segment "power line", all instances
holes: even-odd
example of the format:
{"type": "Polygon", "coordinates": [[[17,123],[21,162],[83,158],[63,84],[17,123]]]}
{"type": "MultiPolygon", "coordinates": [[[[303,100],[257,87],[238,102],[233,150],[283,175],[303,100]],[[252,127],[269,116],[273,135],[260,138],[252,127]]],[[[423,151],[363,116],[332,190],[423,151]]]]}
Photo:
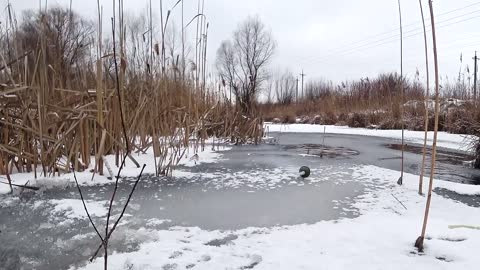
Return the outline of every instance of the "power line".
{"type": "MultiPolygon", "coordinates": [[[[317,59],[317,60],[321,60],[325,58],[328,58],[332,56],[338,56],[350,51],[356,51],[360,49],[366,49],[376,47],[376,45],[383,45],[391,42],[398,41],[398,35],[389,37],[374,41],[361,45],[331,54],[325,56],[317,59]],[[370,46],[374,44],[375,46],[370,46]]],[[[467,19],[458,21],[450,24],[444,25],[440,24],[456,19],[470,15],[474,13],[480,12],[480,10],[475,10],[477,11],[470,12],[466,14],[450,18],[446,20],[438,22],[437,25],[440,25],[439,28],[443,28],[443,27],[458,23],[477,18],[478,17],[471,17],[467,19]]],[[[408,33],[416,32],[415,34],[406,36],[407,37],[415,36],[424,33],[421,27],[416,29],[412,29],[403,33],[409,34],[408,33]]],[[[432,30],[428,30],[429,33],[432,30]]],[[[306,62],[311,62],[312,58],[311,60],[306,62]]]]}
{"type": "MultiPolygon", "coordinates": [[[[378,37],[393,33],[397,33],[399,30],[398,26],[397,28],[392,29],[378,34],[372,35],[363,39],[362,39],[342,45],[336,49],[328,51],[330,52],[328,53],[334,53],[335,51],[340,49],[340,51],[347,47],[370,40],[372,38],[378,37]]],[[[463,7],[452,10],[439,14],[438,17],[441,17],[455,12],[458,11],[469,8],[473,6],[478,5],[480,4],[480,1],[468,5],[463,7]]],[[[404,29],[422,22],[420,21],[416,21],[408,24],[403,27],[404,29]]],[[[303,59],[298,59],[301,61],[308,57],[303,57],[303,59]]],[[[429,17],[428,19],[427,17],[426,22],[430,21],[429,17]]]]}
{"type": "MultiPolygon", "coordinates": [[[[299,61],[304,64],[309,63],[307,64],[314,63],[323,63],[333,56],[337,57],[355,53],[359,51],[377,47],[383,45],[394,42],[399,41],[398,36],[386,38],[379,40],[373,41],[367,44],[362,45],[342,51],[337,52],[337,53],[324,56],[320,58],[314,59],[310,59],[307,61],[299,61]]],[[[451,18],[437,23],[439,29],[467,21],[479,18],[478,16],[471,17],[443,25],[439,24],[450,21],[453,19],[457,19],[473,13],[480,12],[480,10],[476,10],[478,11],[468,13],[461,16],[456,16],[455,18],[451,18]]],[[[423,30],[420,29],[409,30],[403,33],[410,33],[416,31],[418,32],[403,37],[405,38],[403,39],[423,34],[423,30]]],[[[431,30],[426,31],[430,32],[431,30]]]]}
{"type": "MultiPolygon", "coordinates": [[[[445,52],[447,48],[457,47],[461,47],[462,49],[466,49],[478,46],[480,46],[480,41],[474,41],[476,42],[460,43],[454,43],[442,44],[442,46],[438,47],[442,52],[442,57],[449,56],[460,53],[459,51],[453,52],[450,50],[449,52],[445,52]]],[[[417,53],[411,52],[408,54],[404,54],[405,59],[410,59],[414,57],[418,57],[417,53]]],[[[390,59],[392,58],[387,58],[390,59]]]]}
{"type": "MultiPolygon", "coordinates": [[[[438,18],[455,12],[458,11],[469,8],[473,6],[478,5],[480,4],[480,1],[479,1],[460,8],[454,9],[440,14],[436,16],[438,18]]],[[[392,29],[387,31],[380,34],[374,35],[370,37],[373,37],[383,35],[399,31],[399,27],[392,29]]],[[[404,25],[403,28],[407,28],[410,26],[416,25],[422,22],[421,20],[417,20],[417,21],[404,25]]],[[[429,22],[430,20],[430,18],[428,18],[424,21],[429,22]]],[[[368,39],[368,38],[369,37],[365,38],[368,39]]]]}
{"type": "MultiPolygon", "coordinates": [[[[326,57],[330,57],[340,53],[340,54],[346,51],[354,50],[380,42],[389,40],[393,38],[398,41],[398,36],[395,32],[395,34],[375,40],[365,43],[368,39],[364,39],[360,41],[350,43],[347,45],[356,45],[353,47],[349,46],[341,46],[345,49],[340,49],[330,50],[328,54],[322,58],[326,57]],[[351,47],[347,49],[346,47],[351,47]]],[[[443,23],[474,14],[480,12],[480,9],[479,9],[449,18],[442,20],[437,23],[438,25],[443,23]]],[[[480,2],[476,2],[476,3],[460,8],[443,13],[443,15],[447,15],[459,10],[465,9],[472,6],[480,4],[480,2]]],[[[419,27],[403,32],[406,34],[421,30],[420,31],[423,33],[423,28],[419,27]]],[[[303,63],[307,63],[311,61],[311,58],[304,57],[298,60],[303,63]]],[[[387,34],[392,33],[392,31],[389,31],[382,34],[376,35],[372,37],[381,36],[387,34]]],[[[412,26],[413,24],[407,24],[412,26]]],[[[398,28],[394,31],[398,31],[398,28]]],[[[458,21],[461,22],[463,21],[458,21]]]]}

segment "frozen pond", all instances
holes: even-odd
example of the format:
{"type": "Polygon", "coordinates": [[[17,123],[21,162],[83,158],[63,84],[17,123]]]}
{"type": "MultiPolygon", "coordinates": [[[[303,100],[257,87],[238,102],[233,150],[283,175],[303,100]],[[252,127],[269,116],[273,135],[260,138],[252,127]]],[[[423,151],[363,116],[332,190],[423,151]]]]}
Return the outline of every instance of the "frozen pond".
{"type": "MultiPolygon", "coordinates": [[[[126,216],[111,241],[112,250],[121,252],[135,250],[141,242],[155,240],[150,232],[158,229],[171,230],[176,226],[189,227],[199,227],[206,230],[232,230],[231,239],[235,239],[235,230],[250,227],[267,227],[297,224],[356,217],[360,214],[352,205],[356,198],[362,195],[366,189],[383,188],[360,182],[352,177],[352,167],[358,164],[370,164],[392,169],[398,169],[400,152],[393,147],[385,147],[398,142],[393,140],[369,137],[342,135],[294,134],[282,134],[277,137],[277,145],[239,146],[224,152],[223,159],[217,163],[205,164],[193,167],[179,167],[174,178],[158,178],[146,175],[142,179],[134,195],[126,216]],[[308,179],[298,178],[298,168],[303,165],[309,166],[313,172],[308,179]]],[[[63,189],[50,189],[37,193],[27,192],[16,197],[2,196],[0,207],[0,256],[11,258],[25,269],[65,269],[72,265],[80,265],[90,257],[98,245],[96,237],[85,216],[76,188],[70,187],[63,189]]],[[[105,213],[112,186],[84,187],[83,191],[90,209],[96,213],[94,219],[102,230],[105,213]]],[[[476,170],[464,168],[447,160],[439,165],[439,177],[447,180],[477,184],[476,170]]],[[[420,155],[411,149],[406,155],[406,172],[418,173],[417,165],[420,155]]],[[[118,197],[121,203],[125,200],[133,180],[121,183],[118,197]]],[[[222,245],[230,239],[211,239],[206,245],[222,245]]],[[[114,214],[118,214],[122,203],[115,206],[114,214]]],[[[472,197],[463,198],[470,203],[472,197]]]]}
{"type": "MultiPolygon", "coordinates": [[[[360,154],[351,154],[346,161],[355,164],[367,164],[395,170],[400,170],[401,149],[400,140],[369,136],[348,135],[338,134],[326,134],[326,136],[316,133],[304,133],[300,134],[290,133],[272,133],[277,139],[280,145],[287,147],[302,145],[315,144],[321,145],[324,141],[327,146],[335,148],[341,147],[356,151],[360,154]]],[[[435,173],[437,179],[475,185],[480,185],[480,170],[469,168],[462,166],[462,162],[470,160],[474,158],[463,152],[438,148],[437,155],[437,163],[435,173]]],[[[405,153],[405,172],[419,175],[422,158],[422,145],[414,144],[406,142],[405,153]]],[[[430,159],[426,158],[426,175],[429,175],[430,159]]],[[[303,149],[303,153],[307,153],[307,149],[303,149]]]]}

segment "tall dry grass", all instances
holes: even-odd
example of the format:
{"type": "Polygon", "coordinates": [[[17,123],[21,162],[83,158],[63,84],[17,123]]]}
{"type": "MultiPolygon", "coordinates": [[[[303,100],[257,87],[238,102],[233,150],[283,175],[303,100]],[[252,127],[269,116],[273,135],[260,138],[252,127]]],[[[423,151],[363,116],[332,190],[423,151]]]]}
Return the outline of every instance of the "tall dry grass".
{"type": "MultiPolygon", "coordinates": [[[[381,74],[374,78],[368,78],[347,82],[336,85],[328,81],[322,80],[307,82],[305,89],[305,95],[299,98],[298,102],[291,101],[285,102],[275,94],[275,82],[273,86],[270,101],[258,105],[259,110],[266,121],[275,121],[283,123],[293,123],[297,122],[313,124],[329,124],[348,125],[354,127],[364,127],[373,126],[384,129],[400,129],[402,124],[402,110],[401,105],[405,104],[404,109],[405,125],[407,129],[420,131],[425,129],[425,115],[428,115],[428,130],[433,130],[434,123],[433,106],[432,96],[425,97],[425,85],[421,82],[417,73],[414,79],[403,78],[403,85],[405,93],[405,102],[402,102],[402,94],[399,86],[401,81],[399,74],[391,73],[389,74],[381,74]]],[[[439,118],[439,130],[455,133],[473,133],[474,129],[468,127],[477,117],[477,111],[470,100],[472,89],[471,85],[458,80],[452,83],[444,79],[442,86],[441,97],[441,112],[439,118]],[[456,99],[460,99],[459,104],[456,99]]]]}
{"type": "Polygon", "coordinates": [[[71,171],[72,166],[77,171],[83,171],[93,165],[98,173],[103,174],[105,155],[116,154],[116,166],[120,166],[120,157],[125,153],[135,162],[133,153],[142,153],[153,147],[157,175],[168,174],[192,144],[196,151],[201,150],[207,137],[214,136],[231,139],[237,142],[257,141],[261,134],[261,118],[244,118],[222,92],[208,88],[206,72],[206,53],[208,34],[208,25],[205,14],[199,14],[190,20],[198,22],[195,60],[187,59],[184,52],[186,44],[182,41],[180,50],[167,39],[172,9],[161,15],[161,22],[154,22],[151,10],[144,20],[126,19],[120,6],[111,21],[103,19],[102,8],[99,1],[97,22],[90,22],[67,8],[55,7],[49,9],[28,11],[22,19],[16,19],[12,5],[7,6],[10,14],[6,19],[8,23],[1,28],[0,53],[1,66],[0,71],[0,174],[8,176],[13,172],[31,172],[49,176],[71,171]],[[102,32],[111,24],[112,34],[102,32]],[[160,36],[154,36],[154,30],[160,26],[160,36]],[[122,129],[122,122],[126,128],[125,135],[122,129]],[[121,101],[117,101],[117,90],[121,101]]]}

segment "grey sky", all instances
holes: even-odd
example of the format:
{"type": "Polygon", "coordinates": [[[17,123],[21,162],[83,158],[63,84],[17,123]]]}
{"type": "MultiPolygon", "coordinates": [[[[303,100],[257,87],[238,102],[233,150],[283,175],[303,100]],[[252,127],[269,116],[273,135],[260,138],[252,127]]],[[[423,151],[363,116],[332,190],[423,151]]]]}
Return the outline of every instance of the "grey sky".
{"type": "MultiPolygon", "coordinates": [[[[278,45],[271,69],[289,69],[295,74],[301,73],[302,67],[307,75],[306,79],[323,78],[338,81],[376,75],[380,72],[399,71],[398,7],[397,0],[338,0],[334,1],[304,0],[289,1],[277,0],[205,0],[205,11],[209,22],[208,59],[209,63],[214,63],[216,50],[222,40],[230,37],[232,32],[241,21],[250,15],[258,15],[271,30],[278,45]]],[[[440,73],[449,77],[451,82],[457,75],[460,68],[460,53],[463,53],[463,68],[467,64],[472,67],[474,50],[480,49],[480,1],[470,0],[435,0],[434,6],[438,28],[437,32],[439,48],[440,73]]],[[[423,34],[421,28],[419,4],[417,0],[402,0],[402,6],[404,30],[404,71],[407,76],[413,77],[417,68],[424,79],[423,34]]],[[[96,14],[96,0],[73,0],[73,8],[81,14],[93,18],[96,14]]],[[[124,0],[125,9],[130,12],[140,12],[148,6],[148,0],[124,0]]],[[[38,8],[40,0],[10,0],[17,11],[29,8],[38,8]]],[[[185,0],[185,20],[189,20],[196,12],[198,0],[185,0]]],[[[112,0],[100,0],[105,10],[104,21],[111,17],[112,0]]],[[[49,5],[57,4],[68,5],[69,0],[48,0],[49,5]]],[[[164,7],[171,7],[176,0],[164,0],[164,7]]],[[[425,16],[429,19],[427,1],[423,0],[425,16]]],[[[173,12],[177,22],[180,17],[180,8],[173,12]]],[[[159,0],[152,0],[154,7],[159,7],[159,0]]],[[[0,0],[2,7],[6,6],[7,0],[0,0]]],[[[190,31],[195,31],[193,26],[190,31]]]]}

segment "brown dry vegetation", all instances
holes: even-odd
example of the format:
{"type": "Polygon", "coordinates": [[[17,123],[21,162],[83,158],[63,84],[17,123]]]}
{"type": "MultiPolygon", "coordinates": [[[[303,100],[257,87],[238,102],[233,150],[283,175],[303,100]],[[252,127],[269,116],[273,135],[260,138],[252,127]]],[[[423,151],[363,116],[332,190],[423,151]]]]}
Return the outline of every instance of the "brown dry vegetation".
{"type": "MultiPolygon", "coordinates": [[[[293,123],[297,122],[313,124],[340,125],[347,125],[351,127],[373,127],[383,129],[401,129],[402,113],[402,104],[405,104],[403,118],[407,129],[420,131],[424,129],[424,117],[425,111],[424,94],[425,90],[423,84],[416,78],[412,80],[404,79],[402,83],[398,74],[393,73],[389,74],[382,74],[373,79],[366,78],[358,81],[346,82],[335,86],[332,82],[320,81],[305,84],[305,94],[299,93],[298,102],[295,102],[295,93],[291,93],[291,98],[286,103],[284,97],[289,95],[284,94],[280,96],[274,94],[270,101],[259,105],[265,120],[283,123],[293,123]],[[402,102],[401,93],[401,83],[405,89],[405,103],[402,102]]],[[[443,90],[439,130],[455,133],[462,133],[475,134],[474,123],[480,120],[479,116],[472,101],[467,101],[458,103],[456,99],[469,100],[471,89],[464,83],[459,81],[454,84],[444,83],[443,90]]],[[[433,99],[429,109],[429,130],[433,130],[433,99]]]]}
{"type": "Polygon", "coordinates": [[[9,176],[11,172],[37,172],[37,168],[45,175],[67,172],[73,167],[80,172],[93,164],[98,172],[103,173],[103,155],[115,154],[117,167],[122,154],[141,153],[151,146],[154,150],[157,174],[167,173],[178,161],[192,141],[198,150],[208,136],[228,137],[237,142],[257,141],[262,132],[260,119],[252,115],[242,116],[222,92],[208,88],[206,80],[205,57],[208,25],[204,16],[197,16],[198,41],[195,47],[195,60],[187,59],[183,49],[167,40],[168,29],[168,18],[162,17],[161,22],[154,22],[147,16],[130,19],[128,24],[120,12],[114,21],[114,30],[110,33],[101,33],[113,22],[104,22],[99,14],[97,23],[90,22],[64,7],[55,7],[42,12],[28,11],[18,21],[12,8],[8,6],[9,16],[1,29],[0,58],[0,174],[9,176]],[[161,36],[153,36],[153,27],[160,28],[161,36]],[[122,123],[127,129],[123,135],[122,123]]]}

